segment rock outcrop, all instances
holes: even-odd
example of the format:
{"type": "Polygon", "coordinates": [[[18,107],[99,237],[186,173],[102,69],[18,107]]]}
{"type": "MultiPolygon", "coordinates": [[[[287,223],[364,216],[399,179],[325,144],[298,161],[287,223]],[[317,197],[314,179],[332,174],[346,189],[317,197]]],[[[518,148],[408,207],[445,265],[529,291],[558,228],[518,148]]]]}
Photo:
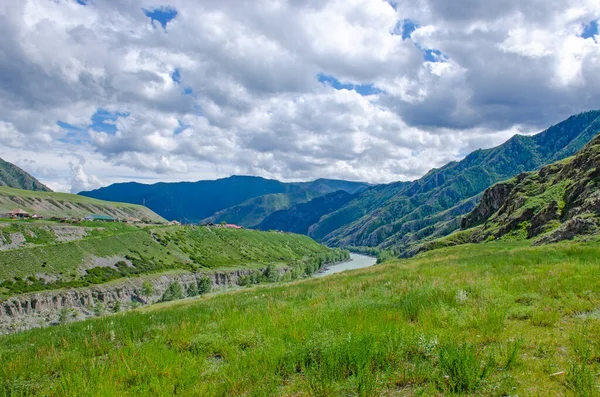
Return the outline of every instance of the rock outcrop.
{"type": "MultiPolygon", "coordinates": [[[[47,291],[38,293],[25,294],[12,297],[5,301],[0,303],[0,334],[57,324],[62,310],[69,310],[69,321],[78,320],[97,316],[100,310],[110,310],[115,307],[125,310],[159,301],[169,286],[175,282],[179,283],[185,291],[191,284],[197,284],[201,279],[208,277],[212,282],[213,290],[220,290],[238,286],[241,278],[256,271],[250,270],[234,270],[226,272],[206,273],[166,274],[148,277],[133,278],[114,284],[66,290],[47,291]],[[147,280],[152,286],[152,292],[148,297],[142,294],[142,285],[147,280]]],[[[280,274],[286,273],[289,269],[282,268],[280,274]]]]}

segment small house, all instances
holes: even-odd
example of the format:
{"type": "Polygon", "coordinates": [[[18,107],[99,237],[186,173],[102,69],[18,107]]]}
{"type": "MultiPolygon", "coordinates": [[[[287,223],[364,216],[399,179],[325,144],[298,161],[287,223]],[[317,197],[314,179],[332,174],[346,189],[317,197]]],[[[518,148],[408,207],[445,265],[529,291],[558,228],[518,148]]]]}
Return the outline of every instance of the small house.
{"type": "Polygon", "coordinates": [[[174,220],[170,222],[169,221],[169,225],[173,226],[174,225],[181,225],[181,223],[175,220],[174,220]]]}
{"type": "Polygon", "coordinates": [[[242,229],[242,227],[234,224],[225,224],[224,226],[225,228],[236,229],[242,229]]]}
{"type": "Polygon", "coordinates": [[[34,219],[42,219],[44,218],[40,215],[36,213],[35,212],[32,216],[31,214],[31,218],[34,219]]]}
{"type": "Polygon", "coordinates": [[[21,219],[30,218],[30,214],[25,211],[21,209],[16,209],[7,213],[8,217],[13,218],[21,219]]]}

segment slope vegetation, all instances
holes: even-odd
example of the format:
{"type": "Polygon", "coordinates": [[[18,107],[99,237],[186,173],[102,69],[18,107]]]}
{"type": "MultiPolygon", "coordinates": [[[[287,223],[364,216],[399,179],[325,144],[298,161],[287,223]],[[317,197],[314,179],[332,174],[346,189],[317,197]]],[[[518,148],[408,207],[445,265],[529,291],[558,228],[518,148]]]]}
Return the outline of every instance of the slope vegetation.
{"type": "Polygon", "coordinates": [[[17,208],[21,208],[31,214],[36,213],[48,218],[53,217],[84,217],[91,214],[104,215],[124,219],[132,217],[158,223],[166,222],[163,218],[147,208],[139,205],[104,201],[66,193],[30,191],[5,187],[0,187],[0,214],[6,213],[17,208]]]}
{"type": "Polygon", "coordinates": [[[362,193],[340,209],[324,217],[310,229],[310,235],[334,246],[366,246],[396,249],[401,252],[424,239],[446,235],[459,228],[461,216],[471,211],[479,200],[479,195],[489,186],[523,172],[537,169],[544,165],[572,155],[579,150],[600,131],[600,111],[591,111],[570,118],[535,136],[515,136],[505,143],[495,148],[475,151],[459,162],[452,162],[439,169],[434,169],[420,179],[409,183],[396,183],[372,188],[362,193]]]}
{"type": "Polygon", "coordinates": [[[306,203],[299,204],[287,209],[273,212],[256,227],[261,230],[279,230],[296,233],[307,234],[310,226],[317,222],[324,215],[332,212],[338,209],[349,201],[353,196],[346,192],[341,190],[314,199],[306,203]]]}
{"type": "Polygon", "coordinates": [[[38,191],[51,191],[51,190],[32,176],[20,168],[11,163],[7,162],[0,158],[0,186],[4,186],[19,189],[38,191]]]}
{"type": "Polygon", "coordinates": [[[0,336],[0,377],[5,394],[35,396],[75,394],[83,396],[169,395],[202,396],[348,396],[453,395],[594,396],[598,393],[600,366],[600,284],[596,281],[600,266],[600,252],[597,240],[591,243],[562,243],[541,248],[514,243],[493,243],[433,251],[409,260],[398,260],[371,268],[292,284],[216,296],[8,336],[0,336]]]}
{"type": "Polygon", "coordinates": [[[246,227],[254,227],[261,223],[264,219],[276,211],[283,210],[300,203],[304,203],[319,195],[311,190],[297,189],[296,191],[288,193],[283,193],[264,195],[250,199],[240,204],[218,212],[202,221],[203,223],[207,223],[211,222],[216,224],[222,222],[231,223],[246,227]]]}
{"type": "Polygon", "coordinates": [[[588,236],[598,233],[600,224],[600,136],[597,136],[573,157],[544,167],[540,171],[520,175],[513,179],[496,185],[486,190],[478,207],[462,220],[463,235],[471,242],[480,242],[486,240],[502,238],[522,239],[535,239],[538,244],[569,239],[579,236],[588,236]]]}
{"type": "Polygon", "coordinates": [[[0,295],[8,296],[20,293],[67,287],[79,287],[142,274],[172,271],[196,272],[201,270],[243,268],[259,269],[269,265],[301,265],[317,259],[319,264],[340,259],[338,252],[325,247],[306,236],[245,230],[235,230],[217,227],[139,227],[116,223],[86,223],[76,226],[67,226],[50,222],[29,222],[16,221],[0,224],[0,278],[0,295]]]}

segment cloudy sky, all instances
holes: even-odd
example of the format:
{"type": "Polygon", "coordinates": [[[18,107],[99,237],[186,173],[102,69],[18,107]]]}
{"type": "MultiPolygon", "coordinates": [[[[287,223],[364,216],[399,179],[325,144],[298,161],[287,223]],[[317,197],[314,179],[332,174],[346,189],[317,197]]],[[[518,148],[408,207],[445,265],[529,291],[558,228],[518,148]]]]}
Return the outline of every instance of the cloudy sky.
{"type": "Polygon", "coordinates": [[[478,148],[498,145],[515,133],[535,133],[577,112],[600,108],[600,2],[596,0],[414,0],[408,1],[358,0],[81,0],[4,0],[0,2],[0,156],[24,168],[56,190],[77,192],[121,181],[135,180],[145,182],[211,179],[237,174],[257,175],[285,180],[305,180],[323,177],[382,182],[412,179],[478,148]]]}

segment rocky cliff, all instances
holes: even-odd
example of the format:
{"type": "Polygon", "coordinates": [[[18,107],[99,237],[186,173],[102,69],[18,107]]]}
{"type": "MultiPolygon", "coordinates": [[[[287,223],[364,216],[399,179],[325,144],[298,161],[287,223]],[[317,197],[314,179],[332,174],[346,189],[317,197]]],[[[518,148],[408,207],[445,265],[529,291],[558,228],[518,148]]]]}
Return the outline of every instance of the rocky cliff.
{"type": "MultiPolygon", "coordinates": [[[[200,280],[207,277],[211,280],[213,290],[221,290],[238,286],[242,277],[252,274],[255,270],[234,270],[225,272],[203,273],[164,274],[154,277],[131,278],[114,284],[67,290],[60,290],[14,296],[5,301],[0,303],[0,334],[56,324],[60,323],[61,311],[68,310],[68,317],[62,321],[71,321],[80,320],[100,315],[105,312],[119,306],[122,311],[159,301],[169,286],[175,282],[179,283],[185,290],[193,284],[197,285],[200,280]],[[153,292],[147,296],[142,293],[142,286],[145,281],[151,282],[153,292]]],[[[279,269],[280,275],[289,271],[288,267],[279,269]]]]}

